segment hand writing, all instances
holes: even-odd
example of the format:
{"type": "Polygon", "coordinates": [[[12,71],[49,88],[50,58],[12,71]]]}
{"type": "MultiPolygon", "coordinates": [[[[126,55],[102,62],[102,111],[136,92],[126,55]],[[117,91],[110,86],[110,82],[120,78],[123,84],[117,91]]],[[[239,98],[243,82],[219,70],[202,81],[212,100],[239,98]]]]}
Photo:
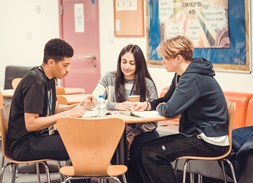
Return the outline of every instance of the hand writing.
{"type": "Polygon", "coordinates": [[[83,116],[85,112],[85,110],[86,110],[84,106],[79,105],[77,106],[76,106],[73,108],[67,111],[65,111],[64,115],[66,116],[73,117],[77,117],[78,118],[83,116]]]}
{"type": "Polygon", "coordinates": [[[90,95],[86,97],[81,104],[81,106],[83,106],[87,109],[94,108],[96,105],[96,98],[94,96],[90,95]]]}

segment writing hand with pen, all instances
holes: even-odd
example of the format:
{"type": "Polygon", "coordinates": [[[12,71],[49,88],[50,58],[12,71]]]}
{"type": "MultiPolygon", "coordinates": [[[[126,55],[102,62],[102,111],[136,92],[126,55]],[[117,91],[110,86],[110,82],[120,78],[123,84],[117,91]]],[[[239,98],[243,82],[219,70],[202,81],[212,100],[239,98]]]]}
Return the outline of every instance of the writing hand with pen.
{"type": "Polygon", "coordinates": [[[85,107],[85,109],[90,109],[95,107],[96,105],[96,98],[94,96],[90,95],[86,97],[80,105],[85,107]]]}

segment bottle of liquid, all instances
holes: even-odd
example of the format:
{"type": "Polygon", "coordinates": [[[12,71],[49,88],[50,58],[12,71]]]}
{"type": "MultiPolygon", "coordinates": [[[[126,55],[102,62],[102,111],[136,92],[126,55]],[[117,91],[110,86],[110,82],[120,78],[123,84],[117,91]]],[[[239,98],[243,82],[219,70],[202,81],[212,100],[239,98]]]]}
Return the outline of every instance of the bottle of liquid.
{"type": "Polygon", "coordinates": [[[106,114],[106,102],[103,95],[100,95],[98,101],[98,117],[104,117],[106,114]]]}

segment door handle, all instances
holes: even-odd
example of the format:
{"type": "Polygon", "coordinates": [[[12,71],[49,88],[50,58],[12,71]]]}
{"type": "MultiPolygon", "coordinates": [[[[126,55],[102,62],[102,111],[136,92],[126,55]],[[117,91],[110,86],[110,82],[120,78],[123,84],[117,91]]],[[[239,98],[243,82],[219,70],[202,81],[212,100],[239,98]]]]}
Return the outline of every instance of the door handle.
{"type": "Polygon", "coordinates": [[[96,56],[94,55],[85,55],[83,58],[87,60],[96,60],[96,56]]]}
{"type": "Polygon", "coordinates": [[[88,60],[90,60],[94,67],[96,68],[97,66],[95,60],[96,62],[96,56],[94,55],[87,55],[83,56],[83,59],[88,60]]]}

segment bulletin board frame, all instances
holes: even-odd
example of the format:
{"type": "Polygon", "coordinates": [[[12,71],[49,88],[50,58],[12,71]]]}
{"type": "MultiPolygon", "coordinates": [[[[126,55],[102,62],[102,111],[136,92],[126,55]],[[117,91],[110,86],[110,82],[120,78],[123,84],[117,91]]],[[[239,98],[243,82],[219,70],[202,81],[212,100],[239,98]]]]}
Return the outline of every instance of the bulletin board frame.
{"type": "Polygon", "coordinates": [[[114,0],[114,33],[115,37],[144,37],[145,33],[144,28],[144,0],[131,0],[127,1],[121,0],[114,0]],[[131,3],[134,5],[132,6],[123,6],[122,3],[131,3]]]}
{"type": "MultiPolygon", "coordinates": [[[[251,44],[250,29],[251,23],[249,20],[250,9],[251,5],[249,0],[228,0],[228,14],[229,34],[231,43],[229,48],[194,48],[194,57],[202,57],[206,58],[212,62],[215,70],[218,71],[232,72],[236,72],[251,73],[251,55],[250,48],[251,44]]],[[[159,0],[147,0],[147,61],[149,65],[161,67],[162,63],[161,58],[157,55],[156,50],[159,44],[162,40],[162,29],[159,23],[159,0]]]]}

